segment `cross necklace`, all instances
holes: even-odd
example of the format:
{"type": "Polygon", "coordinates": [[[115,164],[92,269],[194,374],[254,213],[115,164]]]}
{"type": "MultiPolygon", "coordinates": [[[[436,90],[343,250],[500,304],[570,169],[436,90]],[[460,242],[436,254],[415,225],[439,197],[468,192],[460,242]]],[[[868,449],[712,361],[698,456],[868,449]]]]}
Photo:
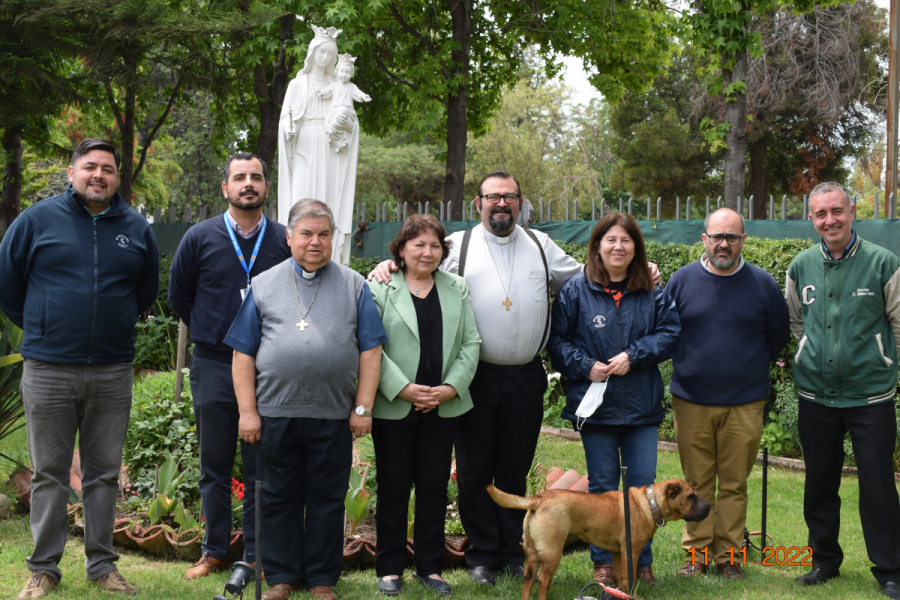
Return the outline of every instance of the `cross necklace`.
{"type": "Polygon", "coordinates": [[[505,306],[507,312],[513,303],[509,297],[509,290],[511,291],[514,268],[516,245],[516,240],[512,241],[513,248],[511,265],[509,275],[509,288],[504,283],[497,264],[489,244],[486,238],[483,238],[492,260],[498,275],[498,278],[506,294],[506,298],[501,304],[505,306]]]}
{"type": "Polygon", "coordinates": [[[300,321],[295,325],[299,328],[300,332],[304,332],[305,328],[311,324],[305,320],[305,316],[308,316],[309,313],[315,300],[320,287],[322,278],[324,277],[324,273],[319,275],[319,281],[317,285],[316,290],[309,306],[305,313],[304,313],[300,299],[299,289],[299,285],[297,281],[297,275],[296,270],[291,264],[290,267],[294,275],[295,289],[297,296],[298,306],[300,310],[301,317],[300,321]]]}

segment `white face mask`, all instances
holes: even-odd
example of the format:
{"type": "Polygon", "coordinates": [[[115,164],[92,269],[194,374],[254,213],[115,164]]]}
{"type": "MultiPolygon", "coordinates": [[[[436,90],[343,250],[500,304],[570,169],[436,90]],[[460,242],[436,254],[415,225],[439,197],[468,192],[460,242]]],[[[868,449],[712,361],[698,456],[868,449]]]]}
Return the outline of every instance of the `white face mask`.
{"type": "Polygon", "coordinates": [[[607,380],[600,382],[593,382],[585,394],[576,412],[576,429],[580,431],[584,423],[602,404],[603,398],[607,385],[607,380]],[[581,423],[578,422],[578,418],[582,419],[581,423]]]}

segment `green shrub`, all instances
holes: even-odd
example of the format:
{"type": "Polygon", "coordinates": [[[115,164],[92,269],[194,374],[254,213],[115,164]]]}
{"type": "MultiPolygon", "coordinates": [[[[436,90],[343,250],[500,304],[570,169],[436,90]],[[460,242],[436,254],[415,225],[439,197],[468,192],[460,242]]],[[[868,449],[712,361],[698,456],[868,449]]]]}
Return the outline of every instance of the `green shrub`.
{"type": "Polygon", "coordinates": [[[133,489],[144,497],[150,497],[153,490],[156,467],[171,458],[180,463],[179,471],[188,472],[177,489],[187,504],[199,497],[199,452],[189,379],[185,376],[183,398],[174,398],[175,372],[166,372],[137,380],[134,386],[131,415],[123,455],[123,462],[127,468],[133,489]]]}
{"type": "Polygon", "coordinates": [[[178,320],[164,315],[160,304],[158,301],[156,308],[152,309],[146,318],[138,321],[135,326],[135,356],[133,364],[135,369],[170,370],[175,368],[177,352],[178,320]]]}

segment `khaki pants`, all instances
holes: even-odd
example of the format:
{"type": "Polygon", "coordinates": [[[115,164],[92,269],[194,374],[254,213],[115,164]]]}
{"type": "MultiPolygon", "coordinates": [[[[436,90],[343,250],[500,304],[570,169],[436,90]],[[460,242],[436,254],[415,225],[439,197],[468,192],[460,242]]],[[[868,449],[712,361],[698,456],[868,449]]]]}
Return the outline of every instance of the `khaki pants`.
{"type": "Polygon", "coordinates": [[[736,553],[742,548],[748,500],[747,481],[757,454],[763,428],[764,400],[734,406],[711,406],[696,404],[673,396],[675,432],[682,469],[686,480],[696,488],[699,495],[711,504],[710,516],[699,522],[686,522],[681,546],[688,552],[693,547],[699,550],[708,546],[710,564],[731,559],[730,548],[736,553]],[[718,495],[715,489],[718,476],[718,495]]]}

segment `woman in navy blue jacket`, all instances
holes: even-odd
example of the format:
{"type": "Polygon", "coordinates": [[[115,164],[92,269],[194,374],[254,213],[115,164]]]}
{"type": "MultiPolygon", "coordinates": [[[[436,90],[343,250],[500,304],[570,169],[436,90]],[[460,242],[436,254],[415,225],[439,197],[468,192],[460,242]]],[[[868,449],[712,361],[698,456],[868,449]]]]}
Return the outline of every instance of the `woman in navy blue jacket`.
{"type": "MultiPolygon", "coordinates": [[[[562,414],[580,428],[587,464],[590,493],[599,493],[619,489],[620,462],[628,467],[630,487],[638,487],[654,483],[657,459],[657,429],[664,416],[661,400],[665,391],[657,364],[670,358],[675,348],[681,327],[676,307],[668,293],[652,284],[643,237],[636,221],[628,214],[610,213],[597,224],[591,235],[585,272],[571,278],[558,293],[553,306],[549,350],[553,365],[568,381],[566,387],[567,404],[562,414]],[[601,405],[587,418],[576,417],[576,411],[592,382],[608,382],[601,405]]],[[[596,581],[612,584],[612,557],[608,551],[590,546],[596,581]]],[[[650,586],[656,583],[652,573],[652,549],[649,541],[638,559],[638,577],[650,586]]]]}

